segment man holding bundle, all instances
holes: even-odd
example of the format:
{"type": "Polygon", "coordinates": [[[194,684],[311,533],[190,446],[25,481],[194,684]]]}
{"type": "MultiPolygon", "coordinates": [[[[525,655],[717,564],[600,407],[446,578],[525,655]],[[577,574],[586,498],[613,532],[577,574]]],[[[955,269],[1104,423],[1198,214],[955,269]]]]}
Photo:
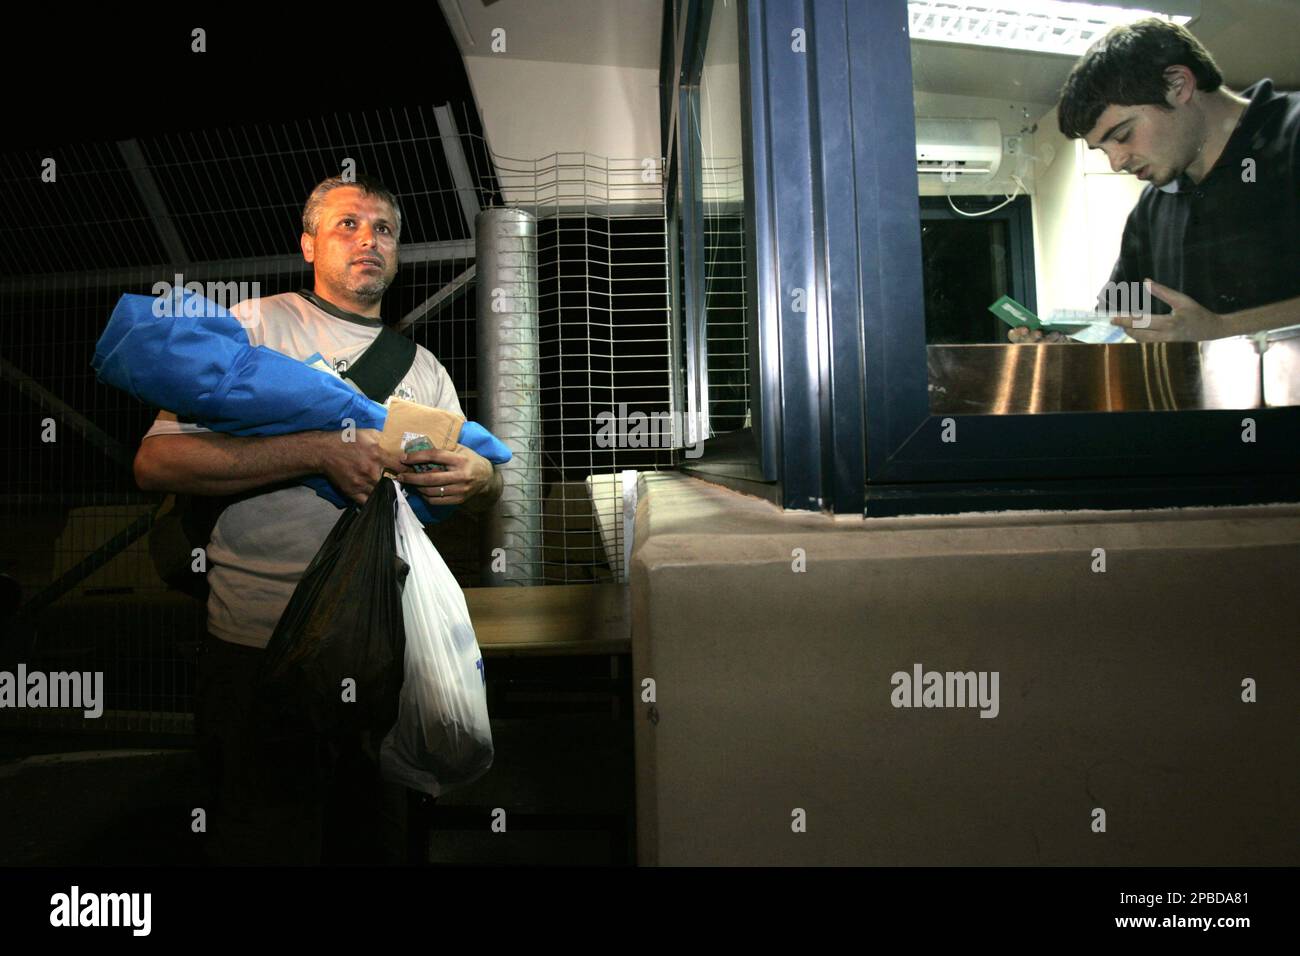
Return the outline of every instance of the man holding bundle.
{"type": "MultiPolygon", "coordinates": [[[[501,494],[501,477],[488,460],[470,449],[422,451],[398,458],[381,449],[378,431],[305,432],[269,437],[239,437],[213,432],[163,411],[145,436],[135,460],[135,477],[142,489],[206,496],[236,496],[219,515],[208,545],[208,634],[200,655],[196,693],[196,727],[211,805],[207,809],[210,860],[222,863],[394,862],[404,858],[405,792],[380,780],[377,762],[378,739],[287,744],[270,742],[254,717],[254,690],[265,648],[297,584],[339,516],[338,509],[297,480],[323,474],[346,496],[362,505],[386,470],[431,504],[486,507],[501,494]],[[446,469],[416,472],[416,464],[435,463],[446,469]]],[[[302,254],[315,270],[314,290],[244,301],[229,310],[247,329],[248,341],[305,361],[317,355],[344,374],[381,335],[381,299],[398,272],[401,216],[394,196],[380,183],[360,175],[353,181],[329,178],[312,190],[303,212],[302,254]]],[[[450,376],[432,354],[417,345],[414,359],[392,394],[462,415],[450,376]]]]}

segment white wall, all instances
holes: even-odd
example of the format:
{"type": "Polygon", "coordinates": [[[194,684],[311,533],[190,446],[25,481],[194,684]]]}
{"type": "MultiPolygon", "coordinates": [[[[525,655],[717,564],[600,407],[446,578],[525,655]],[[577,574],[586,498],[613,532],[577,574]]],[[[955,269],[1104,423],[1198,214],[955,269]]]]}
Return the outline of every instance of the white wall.
{"type": "Polygon", "coordinates": [[[602,65],[552,62],[488,56],[465,57],[466,67],[490,146],[499,155],[528,161],[560,151],[584,151],[608,158],[660,157],[658,71],[602,65]]]}
{"type": "Polygon", "coordinates": [[[700,94],[700,140],[705,167],[703,181],[703,196],[706,203],[737,203],[743,200],[742,130],[740,111],[740,73],[736,63],[720,63],[715,65],[706,64],[702,71],[700,94]]]}
{"type": "MultiPolygon", "coordinates": [[[[1056,113],[1049,105],[915,91],[917,117],[997,118],[1003,134],[1022,137],[1021,158],[1005,157],[997,175],[991,181],[944,183],[928,177],[920,186],[921,195],[1004,194],[1016,189],[1010,173],[1019,173],[1033,201],[1038,311],[1045,316],[1057,309],[1091,308],[1116,258],[1124,222],[1143,185],[1133,177],[1111,173],[1099,154],[1090,157],[1080,141],[1066,141],[1056,128],[1056,113]],[[1038,118],[1036,133],[1021,132],[1038,118]]],[[[561,152],[587,152],[597,157],[626,160],[632,172],[644,158],[660,159],[658,70],[474,55],[464,61],[482,115],[489,146],[500,156],[530,162],[561,152]]],[[[714,124],[714,153],[726,156],[731,134],[714,124]]],[[[720,71],[716,77],[719,100],[731,76],[720,71]]],[[[658,199],[657,187],[650,187],[645,198],[658,199]]],[[[635,199],[627,190],[618,190],[618,198],[635,199]]]]}
{"type": "Polygon", "coordinates": [[[487,56],[465,57],[466,68],[483,123],[488,145],[497,157],[506,204],[528,205],[549,202],[578,206],[607,201],[661,201],[661,172],[658,70],[487,56]],[[574,170],[585,152],[593,162],[612,161],[606,168],[574,170]],[[563,171],[548,170],[558,153],[568,153],[563,171]]]}
{"type": "Polygon", "coordinates": [[[1106,283],[1119,252],[1121,236],[1128,215],[1145,185],[1131,175],[1112,173],[1102,153],[1089,151],[1082,140],[1067,140],[1058,132],[1055,108],[1041,120],[1038,135],[1041,163],[1033,203],[1038,314],[1045,317],[1060,309],[1093,309],[1098,293],[1106,283]]]}
{"type": "Polygon", "coordinates": [[[992,180],[944,183],[934,176],[920,180],[920,195],[1010,194],[1017,188],[1010,175],[1019,175],[1031,197],[1035,240],[1037,312],[1044,317],[1059,309],[1092,309],[1099,291],[1108,279],[1117,256],[1125,220],[1145,185],[1131,175],[1112,173],[1103,154],[1088,150],[1081,140],[1068,141],[1059,133],[1055,107],[994,99],[915,92],[915,115],[928,118],[997,118],[1003,136],[1021,136],[1021,156],[1005,156],[997,174],[992,180]],[[1035,133],[1021,132],[1026,127],[1032,127],[1038,122],[1035,133]]]}
{"type": "Polygon", "coordinates": [[[914,94],[914,110],[917,118],[990,118],[998,120],[1003,137],[1014,135],[1022,138],[1022,152],[1020,158],[1004,156],[997,174],[991,179],[969,180],[963,177],[952,183],[943,183],[937,176],[928,176],[920,180],[920,195],[990,195],[1009,194],[1017,188],[1010,175],[1018,173],[1032,195],[1038,164],[1031,160],[1036,140],[1035,134],[1020,132],[1026,127],[1033,127],[1034,119],[1050,109],[1050,104],[1036,104],[967,96],[930,93],[917,90],[914,94]]]}

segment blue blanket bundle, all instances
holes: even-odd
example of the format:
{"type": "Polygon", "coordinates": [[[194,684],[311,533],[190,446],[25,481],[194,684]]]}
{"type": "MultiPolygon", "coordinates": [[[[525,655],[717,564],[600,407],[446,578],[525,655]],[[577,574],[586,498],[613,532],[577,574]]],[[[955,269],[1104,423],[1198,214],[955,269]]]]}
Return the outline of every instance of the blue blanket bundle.
{"type": "MultiPolygon", "coordinates": [[[[155,315],[156,297],[128,294],[121,297],[96,347],[92,364],[101,382],[126,391],[147,404],[171,410],[182,420],[195,422],[215,431],[239,436],[276,435],[309,430],[342,430],[349,419],[357,429],[383,429],[388,411],[340,379],[267,347],[250,345],[242,325],[222,307],[192,292],[186,292],[181,307],[163,316],[155,315]]],[[[458,441],[497,465],[510,461],[511,453],[503,443],[476,422],[465,422],[458,441]]],[[[426,507],[422,496],[407,494],[414,511],[426,525],[448,516],[454,506],[426,507]]],[[[301,482],[338,507],[343,507],[347,499],[323,476],[313,476],[301,482]]]]}

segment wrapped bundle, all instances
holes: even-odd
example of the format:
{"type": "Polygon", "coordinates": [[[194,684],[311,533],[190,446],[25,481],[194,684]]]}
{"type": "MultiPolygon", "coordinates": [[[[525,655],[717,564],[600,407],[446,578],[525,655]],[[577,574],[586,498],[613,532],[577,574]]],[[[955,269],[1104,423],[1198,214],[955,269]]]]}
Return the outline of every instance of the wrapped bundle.
{"type": "MultiPolygon", "coordinates": [[[[371,400],[343,380],[269,348],[250,345],[242,324],[221,306],[191,291],[179,292],[176,303],[159,311],[157,297],[124,293],[97,344],[92,363],[100,381],[214,431],[240,436],[275,435],[311,430],[341,431],[349,422],[357,429],[384,429],[388,413],[385,406],[371,400]]],[[[498,465],[510,461],[510,449],[475,422],[462,422],[458,441],[498,465]]],[[[300,482],[341,509],[348,502],[324,476],[310,476],[300,482]]],[[[455,506],[428,507],[418,494],[409,498],[418,517],[426,524],[443,519],[455,506]]]]}

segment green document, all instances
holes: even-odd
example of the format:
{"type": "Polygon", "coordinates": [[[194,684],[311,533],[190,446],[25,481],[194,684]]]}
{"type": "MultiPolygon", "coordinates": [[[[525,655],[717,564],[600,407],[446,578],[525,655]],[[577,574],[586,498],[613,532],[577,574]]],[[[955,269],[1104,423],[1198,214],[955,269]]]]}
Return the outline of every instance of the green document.
{"type": "Polygon", "coordinates": [[[1008,325],[1014,328],[1023,326],[1032,329],[1039,329],[1042,324],[1037,316],[1029,309],[1009,296],[1004,295],[987,308],[1008,325]]]}

